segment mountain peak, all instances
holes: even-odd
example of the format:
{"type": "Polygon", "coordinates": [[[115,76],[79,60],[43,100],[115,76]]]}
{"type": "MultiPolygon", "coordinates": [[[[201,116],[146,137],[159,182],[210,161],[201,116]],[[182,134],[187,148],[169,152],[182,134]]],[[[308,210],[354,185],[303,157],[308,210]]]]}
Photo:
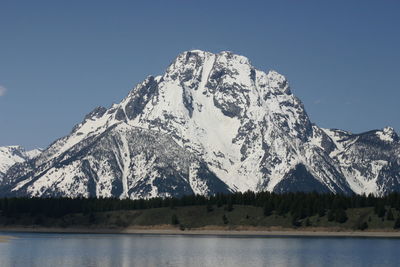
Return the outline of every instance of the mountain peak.
{"type": "Polygon", "coordinates": [[[195,57],[199,59],[203,59],[203,61],[206,57],[210,57],[219,58],[221,62],[222,61],[228,61],[235,62],[238,64],[244,64],[251,65],[251,64],[250,60],[246,57],[238,54],[236,54],[230,51],[222,51],[218,53],[214,53],[206,51],[195,49],[193,50],[185,51],[179,54],[176,58],[171,65],[175,65],[177,63],[183,64],[187,64],[189,61],[190,57],[195,57]]]}
{"type": "Polygon", "coordinates": [[[267,73],[259,70],[252,65],[250,60],[246,57],[229,51],[222,51],[218,53],[213,53],[200,50],[190,50],[182,53],[170,64],[164,77],[165,79],[178,80],[183,84],[186,84],[188,88],[195,88],[201,80],[207,82],[203,85],[207,87],[216,87],[216,82],[226,89],[234,90],[239,85],[248,88],[252,88],[255,84],[260,83],[260,87],[267,87],[278,93],[291,94],[291,90],[287,80],[283,75],[272,69],[267,73]],[[202,77],[206,75],[208,77],[202,77]]]}
{"type": "Polygon", "coordinates": [[[389,142],[399,141],[399,138],[394,128],[387,126],[388,127],[384,127],[383,129],[376,132],[377,135],[382,141],[389,142]]]}

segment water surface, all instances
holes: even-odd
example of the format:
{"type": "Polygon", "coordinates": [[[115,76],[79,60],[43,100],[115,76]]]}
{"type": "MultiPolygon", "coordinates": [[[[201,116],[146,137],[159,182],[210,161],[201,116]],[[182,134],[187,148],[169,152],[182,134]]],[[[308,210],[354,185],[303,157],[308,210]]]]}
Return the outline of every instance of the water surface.
{"type": "Polygon", "coordinates": [[[390,266],[400,266],[400,239],[382,238],[290,237],[247,237],[160,235],[64,234],[18,233],[0,233],[0,236],[9,235],[15,237],[6,242],[0,243],[0,266],[127,266],[247,266],[390,266]]]}

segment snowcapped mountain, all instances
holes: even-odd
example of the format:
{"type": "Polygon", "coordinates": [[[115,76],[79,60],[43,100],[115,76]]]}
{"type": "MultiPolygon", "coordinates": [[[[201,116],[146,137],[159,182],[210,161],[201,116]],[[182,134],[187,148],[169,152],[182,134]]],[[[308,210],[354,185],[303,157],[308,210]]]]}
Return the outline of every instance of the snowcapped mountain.
{"type": "Polygon", "coordinates": [[[13,166],[8,171],[0,188],[1,195],[110,197],[135,198],[159,196],[179,196],[192,193],[209,195],[219,192],[242,191],[250,190],[257,191],[265,190],[278,192],[299,191],[313,191],[341,193],[374,193],[379,195],[400,190],[400,140],[392,128],[358,134],[337,130],[323,129],[311,123],[301,101],[293,95],[285,77],[274,71],[264,72],[254,68],[246,57],[227,52],[215,54],[197,50],[181,53],[162,76],[150,76],[132,90],[125,99],[109,108],[99,107],[89,113],[81,123],[75,126],[70,134],[54,142],[37,157],[13,166]]]}
{"type": "Polygon", "coordinates": [[[41,153],[41,149],[36,149],[29,151],[25,151],[25,149],[20,146],[6,146],[4,147],[0,147],[0,180],[1,182],[3,177],[10,167],[16,163],[21,163],[31,159],[37,156],[41,153]]]}
{"type": "Polygon", "coordinates": [[[394,191],[400,191],[400,139],[392,127],[387,127],[382,130],[376,130],[358,134],[352,134],[344,131],[324,129],[325,133],[329,136],[335,145],[335,149],[330,152],[330,156],[335,160],[338,166],[345,177],[352,191],[358,194],[366,193],[367,194],[371,193],[381,195],[394,191]]]}

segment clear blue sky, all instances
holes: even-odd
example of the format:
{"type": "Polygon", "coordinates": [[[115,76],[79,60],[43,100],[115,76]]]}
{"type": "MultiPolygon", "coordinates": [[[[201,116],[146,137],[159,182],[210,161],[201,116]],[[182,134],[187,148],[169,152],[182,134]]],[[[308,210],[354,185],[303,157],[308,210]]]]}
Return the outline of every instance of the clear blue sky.
{"type": "Polygon", "coordinates": [[[69,133],[72,127],[83,119],[84,115],[99,105],[109,107],[112,103],[120,101],[134,85],[149,75],[159,75],[182,50],[199,49],[217,52],[228,50],[247,56],[258,69],[265,70],[273,69],[287,76],[295,94],[302,100],[312,121],[323,127],[337,128],[359,132],[391,125],[398,131],[400,127],[400,1],[395,0],[369,1],[364,0],[319,1],[164,1],[27,1],[1,0],[0,8],[0,145],[20,144],[28,148],[45,147],[56,139],[69,133]]]}

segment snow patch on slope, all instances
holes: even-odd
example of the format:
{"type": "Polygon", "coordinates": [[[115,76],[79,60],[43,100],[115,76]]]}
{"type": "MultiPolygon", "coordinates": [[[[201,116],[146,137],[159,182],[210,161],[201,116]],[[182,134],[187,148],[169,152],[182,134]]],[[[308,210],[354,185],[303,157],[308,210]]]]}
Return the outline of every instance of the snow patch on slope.
{"type": "Polygon", "coordinates": [[[26,161],[27,160],[37,157],[41,153],[41,149],[34,149],[29,151],[25,151],[25,149],[20,146],[7,146],[3,147],[0,147],[0,180],[4,174],[8,171],[8,169],[16,163],[21,163],[26,161]]]}
{"type": "Polygon", "coordinates": [[[376,134],[382,141],[391,143],[392,142],[394,141],[394,136],[395,138],[396,134],[393,128],[391,127],[386,127],[381,131],[377,131],[376,134]]]}

